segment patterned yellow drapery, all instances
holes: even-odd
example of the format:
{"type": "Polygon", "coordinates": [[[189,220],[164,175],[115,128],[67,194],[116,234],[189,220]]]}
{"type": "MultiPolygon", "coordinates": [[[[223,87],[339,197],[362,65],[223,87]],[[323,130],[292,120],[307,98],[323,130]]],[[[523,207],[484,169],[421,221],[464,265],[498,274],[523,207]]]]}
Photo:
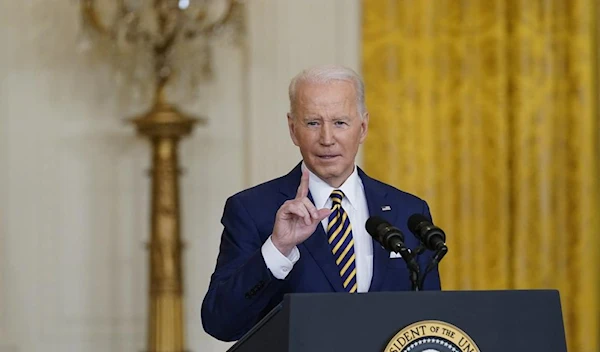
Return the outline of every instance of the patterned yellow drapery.
{"type": "Polygon", "coordinates": [[[598,275],[597,265],[599,225],[599,137],[597,81],[596,28],[597,6],[594,0],[363,0],[362,57],[367,94],[367,105],[371,116],[370,129],[364,150],[365,170],[374,176],[426,199],[430,204],[434,221],[447,231],[450,252],[441,265],[443,289],[477,289],[556,288],[560,290],[568,342],[570,351],[598,351],[598,275]]]}

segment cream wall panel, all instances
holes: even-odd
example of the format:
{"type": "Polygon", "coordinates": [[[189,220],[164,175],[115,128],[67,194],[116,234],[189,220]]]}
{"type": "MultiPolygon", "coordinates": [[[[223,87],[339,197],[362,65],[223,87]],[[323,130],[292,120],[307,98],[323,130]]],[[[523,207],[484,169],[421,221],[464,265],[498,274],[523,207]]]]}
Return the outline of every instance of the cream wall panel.
{"type": "Polygon", "coordinates": [[[352,0],[335,0],[277,1],[252,1],[250,8],[251,21],[250,34],[250,104],[249,113],[250,140],[248,152],[250,184],[255,184],[288,172],[300,159],[300,154],[291,141],[287,129],[286,113],[290,110],[287,89],[290,79],[303,68],[320,64],[343,64],[355,69],[359,69],[359,2],[352,0]]]}
{"type": "MultiPolygon", "coordinates": [[[[141,350],[145,345],[145,328],[147,279],[145,243],[148,237],[149,146],[121,119],[141,109],[125,105],[113,83],[110,68],[77,52],[78,19],[76,1],[0,1],[0,46],[5,49],[0,55],[0,352],[126,351],[141,350]]],[[[200,90],[201,97],[194,103],[186,104],[186,110],[208,118],[208,124],[199,128],[181,144],[183,221],[187,338],[190,351],[223,351],[230,345],[218,342],[204,333],[200,321],[200,306],[214,265],[221,229],[220,218],[226,197],[244,188],[285,173],[299,161],[299,154],[286,135],[287,82],[299,69],[313,64],[337,62],[358,67],[358,1],[298,1],[249,1],[248,50],[219,45],[215,49],[215,79],[200,90]]]]}

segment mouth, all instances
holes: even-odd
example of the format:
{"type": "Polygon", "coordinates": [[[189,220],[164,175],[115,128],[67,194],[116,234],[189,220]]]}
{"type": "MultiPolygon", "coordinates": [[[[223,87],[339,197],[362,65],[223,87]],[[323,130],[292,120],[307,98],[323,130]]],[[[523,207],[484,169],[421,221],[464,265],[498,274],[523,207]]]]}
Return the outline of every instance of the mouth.
{"type": "Polygon", "coordinates": [[[332,160],[341,156],[338,154],[323,154],[321,155],[317,155],[318,158],[322,160],[332,160]]]}

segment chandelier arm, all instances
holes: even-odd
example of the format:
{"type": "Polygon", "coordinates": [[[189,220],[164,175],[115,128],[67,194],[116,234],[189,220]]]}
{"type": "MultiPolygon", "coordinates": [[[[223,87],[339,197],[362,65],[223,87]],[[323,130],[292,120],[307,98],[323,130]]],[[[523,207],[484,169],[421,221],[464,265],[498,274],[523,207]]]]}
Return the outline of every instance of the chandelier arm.
{"type": "Polygon", "coordinates": [[[82,15],[85,21],[95,30],[101,34],[109,37],[111,36],[111,32],[100,20],[95,8],[95,0],[81,0],[81,9],[82,15]]]}
{"type": "MultiPolygon", "coordinates": [[[[83,18],[89,26],[100,34],[111,39],[115,39],[116,35],[114,28],[106,25],[101,21],[95,7],[96,1],[94,0],[81,0],[81,12],[83,18]]],[[[139,20],[139,15],[134,11],[128,11],[124,0],[117,0],[118,8],[118,14],[120,18],[127,16],[132,16],[132,22],[137,23],[139,20]]],[[[140,30],[139,28],[135,28],[133,35],[131,37],[136,39],[147,45],[153,45],[152,35],[146,31],[140,30]]],[[[132,31],[131,27],[126,29],[128,32],[132,31]]]]}
{"type": "MultiPolygon", "coordinates": [[[[229,5],[227,9],[221,17],[207,26],[201,28],[196,30],[193,30],[187,33],[189,38],[193,38],[200,34],[204,35],[208,35],[212,33],[216,28],[225,24],[229,22],[235,12],[236,8],[240,5],[237,0],[229,0],[229,5]]],[[[199,14],[194,20],[198,22],[202,22],[203,16],[202,14],[199,14]]]]}
{"type": "Polygon", "coordinates": [[[118,5],[121,16],[125,15],[127,12],[127,8],[125,4],[125,0],[116,0],[118,5]]]}

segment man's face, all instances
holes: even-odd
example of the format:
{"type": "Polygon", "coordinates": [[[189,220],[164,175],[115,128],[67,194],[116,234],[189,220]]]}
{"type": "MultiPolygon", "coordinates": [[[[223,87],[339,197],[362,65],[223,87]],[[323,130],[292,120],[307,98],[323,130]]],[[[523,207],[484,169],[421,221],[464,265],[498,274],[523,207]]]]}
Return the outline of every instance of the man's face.
{"type": "Polygon", "coordinates": [[[339,187],[353,171],[359,146],[364,140],[367,134],[368,126],[368,113],[361,118],[358,108],[356,92],[352,83],[347,81],[333,81],[328,83],[314,83],[302,82],[297,85],[294,117],[288,115],[288,123],[291,137],[293,141],[299,148],[306,166],[316,175],[333,187],[339,187]]]}

